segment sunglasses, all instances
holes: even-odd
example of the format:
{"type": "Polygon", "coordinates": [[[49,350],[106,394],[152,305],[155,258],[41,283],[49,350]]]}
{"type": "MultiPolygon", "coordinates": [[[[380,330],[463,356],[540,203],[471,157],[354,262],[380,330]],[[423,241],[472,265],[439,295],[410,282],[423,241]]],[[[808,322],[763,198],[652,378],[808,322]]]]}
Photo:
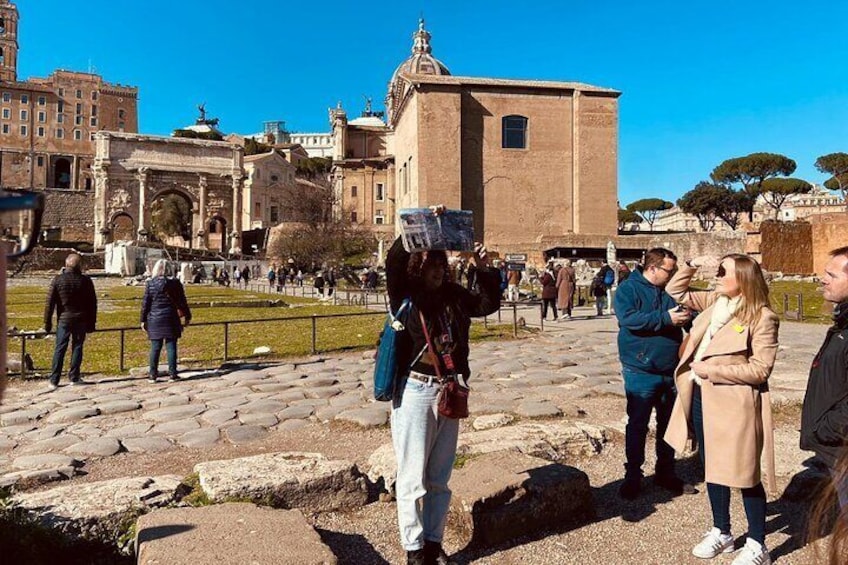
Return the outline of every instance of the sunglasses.
{"type": "Polygon", "coordinates": [[[717,278],[722,278],[726,275],[726,271],[723,265],[720,265],[717,270],[716,275],[717,278]]]}

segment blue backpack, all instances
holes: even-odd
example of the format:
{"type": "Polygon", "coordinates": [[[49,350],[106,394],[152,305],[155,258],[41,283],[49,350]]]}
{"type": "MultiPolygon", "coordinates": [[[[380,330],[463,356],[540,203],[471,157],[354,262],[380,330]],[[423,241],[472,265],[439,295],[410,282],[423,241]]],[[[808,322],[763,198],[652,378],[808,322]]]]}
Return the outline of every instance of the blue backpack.
{"type": "Polygon", "coordinates": [[[614,271],[610,268],[605,274],[604,279],[603,281],[606,286],[612,286],[615,280],[615,275],[614,271]]]}
{"type": "Polygon", "coordinates": [[[412,303],[408,298],[403,301],[396,314],[389,312],[379,339],[375,360],[374,379],[374,396],[377,401],[389,401],[393,399],[398,374],[397,357],[397,341],[401,332],[405,330],[405,325],[412,303]]]}

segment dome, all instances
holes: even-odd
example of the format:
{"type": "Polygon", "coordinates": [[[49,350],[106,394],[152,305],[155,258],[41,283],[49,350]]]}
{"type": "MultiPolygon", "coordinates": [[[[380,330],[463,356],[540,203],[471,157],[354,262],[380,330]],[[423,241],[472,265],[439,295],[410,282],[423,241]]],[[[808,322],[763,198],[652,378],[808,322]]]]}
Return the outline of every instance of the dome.
{"type": "Polygon", "coordinates": [[[400,82],[399,78],[402,73],[413,74],[442,75],[451,75],[449,69],[440,61],[433,56],[430,41],[431,35],[424,27],[424,20],[420,18],[418,30],[413,35],[412,55],[398,66],[392,76],[388,90],[386,105],[390,115],[390,120],[397,104],[401,101],[404,89],[400,82]]]}

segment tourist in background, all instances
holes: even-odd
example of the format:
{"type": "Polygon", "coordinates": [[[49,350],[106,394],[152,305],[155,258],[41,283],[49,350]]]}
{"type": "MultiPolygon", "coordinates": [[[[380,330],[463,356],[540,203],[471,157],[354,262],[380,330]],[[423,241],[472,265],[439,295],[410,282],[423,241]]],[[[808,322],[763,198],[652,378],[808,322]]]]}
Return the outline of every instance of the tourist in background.
{"type": "Polygon", "coordinates": [[[507,290],[507,300],[513,302],[518,301],[520,296],[519,291],[519,287],[522,276],[521,270],[517,269],[509,269],[507,275],[507,281],[508,285],[507,290]]]}
{"type": "Polygon", "coordinates": [[[286,269],[281,265],[277,267],[276,276],[276,288],[277,292],[282,292],[286,279],[286,269]]]}
{"type": "Polygon", "coordinates": [[[403,370],[394,399],[391,417],[392,438],[397,461],[396,491],[398,520],[402,545],[407,552],[407,563],[413,565],[452,564],[441,546],[451,495],[448,485],[455,457],[460,420],[445,417],[438,412],[439,393],[447,376],[469,379],[469,333],[472,316],[487,316],[500,308],[499,270],[490,267],[485,248],[476,243],[473,260],[477,269],[477,292],[472,292],[451,281],[445,251],[406,252],[399,236],[388,252],[386,261],[388,294],[392,311],[397,312],[405,298],[411,299],[412,306],[407,317],[406,329],[399,337],[397,365],[403,370]],[[429,351],[429,340],[436,351],[429,351]],[[425,331],[432,337],[428,340],[425,331]]]}
{"type": "Polygon", "coordinates": [[[573,301],[576,288],[576,276],[574,268],[571,265],[571,261],[566,259],[563,266],[559,271],[557,275],[556,285],[557,289],[557,306],[560,310],[562,319],[569,321],[572,317],[573,301]]]}
{"type": "Polygon", "coordinates": [[[696,258],[682,265],[665,289],[679,303],[700,314],[695,320],[674,375],[678,394],[665,437],[666,441],[679,452],[684,453],[688,439],[695,437],[705,472],[705,480],[713,518],[713,527],[692,550],[694,556],[707,559],[734,551],[734,538],[731,533],[730,506],[731,487],[740,489],[748,524],[747,540],[732,565],[768,565],[771,560],[765,545],[766,495],[762,482],[761,459],[765,462],[764,478],[771,491],[775,486],[773,430],[768,384],[778,349],[778,317],[769,307],[769,290],[759,264],[748,255],[730,254],[717,261],[708,257],[696,258]],[[688,284],[699,267],[717,264],[715,287],[712,291],[690,289],[688,284]]]}
{"type": "MultiPolygon", "coordinates": [[[[675,474],[674,450],[662,440],[675,400],[674,372],[679,360],[678,351],[683,338],[682,326],[689,321],[690,313],[678,311],[677,303],[664,289],[676,270],[677,258],[670,250],[655,247],[646,253],[642,272],[636,272],[620,286],[615,297],[615,314],[619,323],[618,347],[626,396],[627,425],[625,431],[625,478],[619,489],[619,495],[626,500],[634,500],[640,493],[647,435],[652,411],[656,410],[656,456],[654,484],[677,495],[684,493],[684,484],[675,474]]],[[[595,277],[603,288],[603,271],[595,277]]],[[[605,294],[599,293],[597,300],[605,299],[605,294]]]]}
{"type": "Polygon", "coordinates": [[[542,286],[541,296],[542,300],[542,320],[546,320],[549,307],[553,315],[553,321],[557,321],[558,317],[556,305],[557,292],[556,279],[556,275],[553,269],[554,265],[550,261],[539,279],[542,286]]]}
{"type": "Polygon", "coordinates": [[[268,282],[269,286],[269,292],[272,292],[274,290],[276,278],[276,267],[272,264],[269,268],[267,275],[268,282]]]}
{"type": "Polygon", "coordinates": [[[83,383],[80,374],[83,357],[83,347],[87,333],[95,331],[97,314],[97,299],[93,283],[90,278],[82,273],[81,256],[76,253],[71,253],[66,258],[62,272],[53,279],[47,294],[43,328],[48,333],[52,331],[53,311],[57,313],[56,340],[48,386],[49,390],[56,390],[63,369],[64,359],[70,340],[72,351],[68,376],[72,385],[83,383]]]}
{"type": "Polygon", "coordinates": [[[322,300],[324,297],[324,290],[325,284],[324,273],[321,271],[317,271],[314,277],[313,285],[317,293],[322,300]]]}
{"type": "Polygon", "coordinates": [[[247,287],[251,278],[251,270],[250,266],[246,265],[242,270],[241,275],[241,281],[244,288],[248,288],[247,287]]]}
{"type": "Polygon", "coordinates": [[[177,362],[177,340],[181,337],[183,327],[189,324],[192,316],[186,298],[183,286],[177,280],[166,277],[167,261],[161,258],[154,265],[151,278],[147,282],[142,300],[141,319],[141,328],[147,332],[150,343],[148,381],[157,382],[160,355],[164,345],[168,358],[168,372],[171,381],[178,381],[177,362]]]}
{"type": "Polygon", "coordinates": [[[607,289],[604,283],[604,273],[598,272],[594,276],[590,285],[590,293],[595,298],[596,314],[598,316],[602,316],[607,306],[607,289]]]}

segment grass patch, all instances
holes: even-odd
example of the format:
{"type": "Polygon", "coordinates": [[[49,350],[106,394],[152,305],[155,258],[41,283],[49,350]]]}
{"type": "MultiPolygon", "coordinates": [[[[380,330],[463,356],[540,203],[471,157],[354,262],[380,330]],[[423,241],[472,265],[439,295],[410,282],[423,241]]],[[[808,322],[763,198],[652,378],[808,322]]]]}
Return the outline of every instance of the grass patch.
{"type": "Polygon", "coordinates": [[[193,507],[209,506],[213,504],[213,502],[206,494],[201,487],[198,473],[192,473],[184,478],[181,483],[191,490],[189,493],[183,497],[181,501],[193,507]]]}
{"type": "Polygon", "coordinates": [[[465,453],[461,454],[457,453],[455,459],[453,466],[454,469],[460,469],[464,467],[467,463],[479,455],[465,453]]]}

